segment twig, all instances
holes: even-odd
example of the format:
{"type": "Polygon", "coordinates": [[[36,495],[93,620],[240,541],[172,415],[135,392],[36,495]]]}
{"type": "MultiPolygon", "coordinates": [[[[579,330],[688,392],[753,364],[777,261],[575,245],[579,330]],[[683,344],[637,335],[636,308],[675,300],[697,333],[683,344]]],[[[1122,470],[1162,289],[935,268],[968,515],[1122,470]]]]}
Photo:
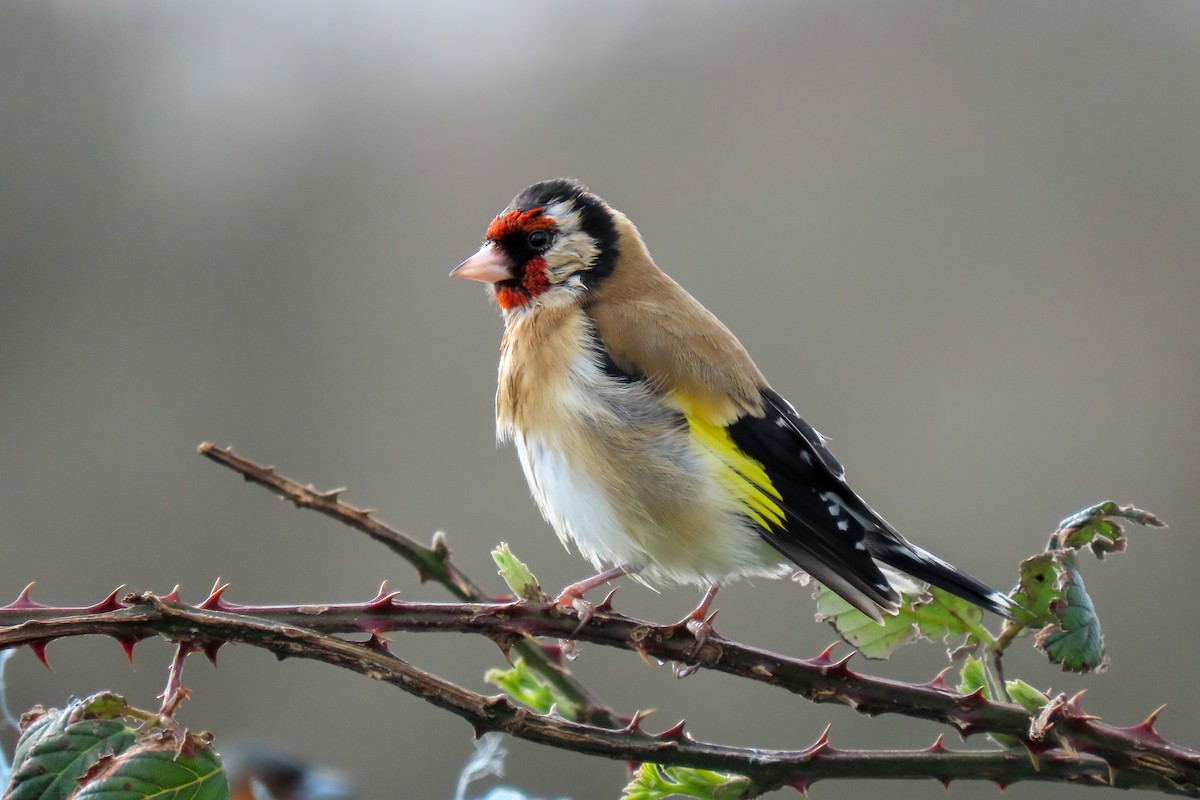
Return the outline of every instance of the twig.
{"type": "MultiPolygon", "coordinates": [[[[234,613],[190,607],[146,594],[126,597],[133,605],[121,610],[36,620],[0,630],[0,648],[65,636],[95,633],[129,637],[157,633],[193,641],[238,642],[266,648],[277,654],[308,658],[336,665],[393,685],[467,720],[478,734],[495,729],[532,742],[620,760],[696,767],[745,775],[754,782],[757,793],[788,785],[803,789],[820,780],[839,778],[934,778],[946,782],[962,779],[986,779],[1003,785],[1029,780],[1103,784],[1200,796],[1195,783],[1168,780],[1168,771],[1139,765],[1112,767],[1106,758],[1053,747],[1035,760],[1017,750],[950,752],[939,741],[925,750],[891,751],[840,750],[830,745],[825,735],[805,749],[784,751],[732,747],[697,741],[685,732],[682,723],[657,735],[644,732],[639,715],[622,729],[601,728],[519,708],[502,696],[485,697],[424,671],[390,653],[376,635],[364,643],[352,642],[309,629],[234,613]]],[[[1171,765],[1191,776],[1196,766],[1171,765]]]]}
{"type": "MultiPolygon", "coordinates": [[[[963,696],[936,679],[924,684],[911,684],[858,674],[848,668],[847,659],[833,661],[828,651],[813,659],[794,659],[732,642],[714,633],[697,654],[694,642],[679,625],[662,626],[621,616],[603,608],[576,634],[581,640],[638,651],[650,657],[675,660],[696,659],[701,666],[778,686],[813,701],[842,703],[868,715],[896,713],[952,725],[964,735],[983,732],[1001,734],[1020,740],[1032,753],[1043,755],[1062,746],[1070,752],[1097,755],[1115,771],[1156,775],[1182,793],[1200,795],[1200,753],[1165,740],[1153,727],[1157,712],[1141,724],[1124,728],[1108,725],[1083,711],[1079,698],[1061,699],[1048,708],[1033,731],[1028,713],[1018,706],[990,701],[979,692],[963,696]]],[[[105,634],[127,643],[154,635],[190,639],[211,653],[224,641],[241,641],[274,649],[280,638],[308,642],[311,635],[327,640],[330,632],[369,632],[368,651],[387,653],[381,634],[394,630],[478,632],[499,641],[514,641],[530,636],[570,636],[578,621],[550,604],[445,604],[405,603],[389,595],[363,604],[308,606],[239,606],[223,600],[221,586],[196,608],[177,602],[175,595],[160,600],[148,595],[127,595],[128,607],[110,600],[84,609],[56,609],[32,603],[25,591],[13,605],[0,610],[0,621],[28,620],[0,630],[0,648],[28,645],[36,646],[66,635],[105,634]],[[253,631],[276,631],[266,639],[253,631]]],[[[605,742],[600,728],[582,726],[605,742]]],[[[713,763],[688,763],[714,769],[728,769],[713,763]]],[[[579,741],[577,750],[591,752],[587,743],[579,741]]]]}
{"type": "MultiPolygon", "coordinates": [[[[461,600],[484,601],[495,599],[453,563],[444,536],[436,534],[430,548],[372,516],[375,510],[354,507],[340,500],[344,489],[321,491],[278,474],[273,467],[260,465],[238,455],[230,448],[219,448],[211,442],[204,442],[197,449],[201,455],[242,475],[246,481],[264,487],[300,508],[315,511],[362,532],[384,545],[413,566],[422,582],[435,581],[461,600]]],[[[510,644],[531,668],[552,685],[571,706],[575,718],[607,727],[618,727],[626,722],[557,664],[544,648],[533,642],[518,641],[510,644]]]]}

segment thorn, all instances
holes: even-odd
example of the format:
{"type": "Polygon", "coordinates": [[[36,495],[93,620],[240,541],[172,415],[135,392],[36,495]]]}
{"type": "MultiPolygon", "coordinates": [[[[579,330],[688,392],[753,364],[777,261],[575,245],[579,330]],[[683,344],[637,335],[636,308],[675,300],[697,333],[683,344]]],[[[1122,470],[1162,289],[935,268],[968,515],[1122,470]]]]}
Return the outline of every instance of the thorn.
{"type": "Polygon", "coordinates": [[[815,666],[820,666],[827,665],[832,663],[832,655],[834,651],[840,643],[839,642],[835,642],[826,647],[824,651],[811,661],[815,666]]]}
{"type": "Polygon", "coordinates": [[[444,559],[449,553],[449,549],[447,535],[445,531],[439,530],[433,534],[431,541],[431,550],[440,558],[444,559]]]}
{"type": "Polygon", "coordinates": [[[939,734],[934,742],[930,747],[926,748],[923,752],[932,753],[950,753],[949,749],[945,747],[943,742],[944,736],[943,734],[939,734]]]}
{"type": "Polygon", "coordinates": [[[127,607],[116,598],[122,593],[125,588],[124,583],[115,589],[103,600],[85,609],[86,613],[104,613],[121,610],[127,607]]]}
{"type": "Polygon", "coordinates": [[[1081,705],[1080,700],[1086,692],[1086,689],[1080,691],[1074,695],[1063,705],[1062,710],[1068,719],[1082,721],[1099,720],[1100,716],[1091,715],[1084,712],[1081,705]]]}
{"type": "Polygon", "coordinates": [[[134,648],[144,637],[139,637],[131,635],[123,635],[114,637],[122,647],[131,667],[136,668],[134,657],[134,648]]]}
{"type": "Polygon", "coordinates": [[[808,790],[813,785],[814,781],[810,778],[805,776],[790,780],[787,785],[801,793],[805,800],[808,800],[809,796],[808,790]]]}
{"type": "Polygon", "coordinates": [[[52,672],[54,671],[46,656],[46,648],[50,640],[31,641],[28,645],[35,655],[44,666],[52,672]]]}
{"type": "Polygon", "coordinates": [[[666,730],[658,734],[654,735],[654,738],[665,741],[672,741],[680,743],[686,743],[694,741],[692,737],[685,732],[686,720],[682,718],[677,724],[666,730]]]}
{"type": "Polygon", "coordinates": [[[954,693],[955,691],[945,681],[945,676],[953,669],[953,665],[946,667],[942,670],[930,680],[922,685],[933,690],[943,692],[954,693]]]}
{"type": "Polygon", "coordinates": [[[1156,708],[1140,725],[1152,731],[1156,722],[1162,711],[1166,708],[1167,704],[1165,703],[1156,708]]]}
{"type": "Polygon", "coordinates": [[[963,694],[959,696],[958,705],[963,708],[973,708],[987,705],[989,702],[985,694],[986,690],[986,686],[981,686],[974,691],[968,694],[963,694]]]}
{"type": "Polygon", "coordinates": [[[595,611],[602,613],[611,613],[613,610],[613,605],[612,601],[614,596],[621,587],[618,585],[614,585],[605,597],[599,604],[595,606],[595,611]]]}
{"type": "Polygon", "coordinates": [[[200,647],[205,656],[214,667],[217,666],[217,655],[219,650],[224,643],[223,641],[209,640],[203,643],[200,647]]]}
{"type": "Polygon", "coordinates": [[[845,657],[835,662],[820,667],[820,671],[823,676],[831,677],[841,679],[847,679],[851,678],[855,675],[847,666],[848,662],[853,658],[857,651],[853,651],[845,657]]]}
{"type": "Polygon", "coordinates": [[[380,635],[376,633],[371,633],[370,637],[362,644],[368,649],[387,655],[392,655],[388,646],[386,637],[380,635]]]}
{"type": "Polygon", "coordinates": [[[1165,703],[1156,709],[1142,722],[1136,725],[1120,728],[1122,731],[1126,732],[1134,737],[1159,741],[1167,741],[1158,732],[1155,728],[1155,724],[1159,716],[1166,706],[1165,703]]]}
{"type": "Polygon", "coordinates": [[[209,594],[197,607],[203,610],[210,610],[223,611],[228,610],[233,607],[226,603],[222,600],[222,596],[229,587],[228,583],[221,584],[218,577],[209,594]]]}
{"type": "Polygon", "coordinates": [[[945,777],[937,778],[938,782],[942,784],[945,793],[947,797],[950,797],[950,785],[952,781],[952,778],[945,777]]]}
{"type": "Polygon", "coordinates": [[[623,733],[644,734],[641,724],[643,720],[655,711],[655,709],[650,709],[642,710],[638,709],[634,714],[622,730],[623,733]]]}
{"type": "Polygon", "coordinates": [[[310,483],[310,489],[312,489],[315,495],[321,499],[330,501],[336,503],[340,502],[340,495],[347,491],[346,487],[340,487],[324,491],[313,490],[310,483]]]}
{"type": "Polygon", "coordinates": [[[159,599],[164,603],[177,603],[182,602],[180,594],[180,588],[178,584],[176,584],[171,592],[159,599]]]}
{"type": "Polygon", "coordinates": [[[16,599],[4,608],[9,610],[26,609],[43,608],[47,607],[42,604],[36,602],[31,599],[31,592],[36,582],[29,582],[21,591],[16,599]]]}
{"type": "Polygon", "coordinates": [[[803,754],[805,758],[810,759],[814,758],[822,751],[830,749],[829,738],[829,733],[831,729],[831,722],[825,726],[825,727],[815,742],[804,749],[803,754]]]}
{"type": "Polygon", "coordinates": [[[387,592],[388,581],[384,580],[381,584],[376,596],[364,604],[364,610],[368,611],[372,611],[390,607],[394,599],[400,595],[399,591],[387,592]]]}

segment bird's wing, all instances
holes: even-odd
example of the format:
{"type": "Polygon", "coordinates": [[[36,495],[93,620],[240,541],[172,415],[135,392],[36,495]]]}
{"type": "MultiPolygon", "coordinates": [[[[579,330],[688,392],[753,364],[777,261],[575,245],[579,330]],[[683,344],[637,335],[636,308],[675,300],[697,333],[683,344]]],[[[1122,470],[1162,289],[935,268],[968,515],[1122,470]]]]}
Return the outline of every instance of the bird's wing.
{"type": "Polygon", "coordinates": [[[603,287],[585,308],[595,327],[609,371],[649,381],[657,393],[686,417],[691,433],[727,466],[726,487],[737,495],[764,538],[790,560],[871,617],[880,621],[879,608],[896,609],[899,598],[867,550],[867,532],[891,530],[844,483],[841,466],[825,446],[823,438],[772,390],[740,342],[712,313],[652,264],[623,259],[613,279],[636,273],[637,281],[613,280],[603,287]]]}
{"type": "Polygon", "coordinates": [[[824,437],[798,415],[788,402],[769,388],[762,391],[764,410],[762,417],[746,415],[727,427],[728,435],[739,451],[760,464],[778,495],[778,504],[784,515],[782,523],[762,530],[763,538],[791,560],[868,615],[879,619],[878,607],[894,611],[900,599],[872,557],[871,543],[876,537],[898,535],[845,484],[843,467],[826,447],[824,437]]]}

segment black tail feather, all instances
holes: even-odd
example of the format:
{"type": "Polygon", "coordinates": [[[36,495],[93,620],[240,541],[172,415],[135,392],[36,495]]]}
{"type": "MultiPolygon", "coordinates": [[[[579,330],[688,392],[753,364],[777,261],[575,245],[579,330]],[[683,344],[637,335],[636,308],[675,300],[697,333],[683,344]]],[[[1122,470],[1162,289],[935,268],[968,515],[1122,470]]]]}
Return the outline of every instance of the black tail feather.
{"type": "Polygon", "coordinates": [[[982,607],[1007,619],[1012,619],[1014,604],[1009,597],[934,555],[902,539],[898,541],[881,537],[870,537],[868,541],[868,549],[873,557],[888,565],[982,607]]]}

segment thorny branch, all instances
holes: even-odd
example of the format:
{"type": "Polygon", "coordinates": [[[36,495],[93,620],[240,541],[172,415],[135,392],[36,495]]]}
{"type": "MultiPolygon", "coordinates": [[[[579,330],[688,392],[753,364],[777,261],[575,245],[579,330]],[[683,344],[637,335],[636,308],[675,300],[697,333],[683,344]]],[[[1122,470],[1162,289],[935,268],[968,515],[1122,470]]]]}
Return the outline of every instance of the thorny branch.
{"type": "MultiPolygon", "coordinates": [[[[224,587],[218,587],[198,606],[187,606],[177,596],[128,595],[122,603],[115,592],[99,604],[83,608],[51,608],[31,601],[27,588],[0,616],[0,649],[27,644],[43,661],[47,642],[67,635],[106,634],[117,639],[129,653],[139,640],[159,634],[179,643],[176,663],[198,648],[212,658],[224,642],[240,642],[341,666],[395,685],[468,720],[478,733],[497,729],[531,741],[617,759],[727,771],[750,777],[755,793],[787,785],[805,789],[817,780],[839,777],[985,779],[1004,785],[1023,780],[1069,781],[1200,796],[1200,753],[1166,741],[1153,727],[1157,712],[1140,725],[1123,728],[1107,725],[1082,710],[1078,698],[1056,698],[1034,722],[1021,707],[951,690],[939,676],[923,684],[910,684],[857,674],[827,651],[812,659],[787,658],[712,635],[697,654],[694,639],[679,625],[661,626],[616,614],[606,602],[580,631],[577,618],[548,603],[489,602],[483,590],[452,564],[443,538],[427,548],[339,498],[340,491],[324,492],[301,485],[228,451],[204,444],[199,452],[301,507],[316,510],[380,540],[415,566],[422,578],[438,581],[465,604],[404,603],[383,590],[367,603],[308,606],[240,606],[223,599],[224,587]],[[1021,742],[1027,750],[949,751],[938,740],[930,749],[905,751],[854,751],[832,748],[825,735],[801,751],[767,751],[696,742],[679,725],[654,736],[641,730],[642,714],[624,718],[604,707],[556,663],[555,652],[533,637],[572,637],[665,660],[684,661],[782,688],[816,702],[844,703],[864,714],[898,713],[948,724],[964,735],[982,732],[1004,734],[1021,742]],[[574,721],[515,706],[502,696],[485,697],[418,669],[389,652],[383,634],[395,631],[475,632],[488,636],[505,650],[517,650],[570,704],[574,721]],[[369,633],[367,642],[352,642],[332,634],[369,633]]],[[[163,705],[176,704],[184,691],[174,668],[163,705]]]]}
{"type": "MultiPolygon", "coordinates": [[[[238,455],[230,448],[221,449],[206,441],[197,448],[201,455],[242,475],[246,481],[262,486],[301,509],[313,510],[360,531],[389,548],[415,568],[422,582],[436,581],[461,601],[484,601],[494,599],[452,563],[449,548],[442,534],[436,534],[429,548],[374,517],[374,510],[354,507],[341,500],[342,489],[319,491],[310,485],[304,486],[275,472],[274,467],[258,465],[238,455]]],[[[556,664],[545,648],[531,642],[519,641],[513,647],[539,675],[553,686],[557,693],[572,704],[577,718],[607,727],[622,725],[622,718],[598,700],[591,692],[556,664]]]]}
{"type": "MultiPolygon", "coordinates": [[[[839,778],[932,778],[946,782],[962,779],[986,779],[1003,785],[1030,780],[1068,782],[1148,789],[1195,796],[1200,755],[1163,741],[1159,747],[1130,740],[1129,730],[1103,725],[1063,703],[1059,724],[1072,727],[1069,747],[1037,746],[1030,737],[1028,717],[1017,707],[991,703],[976,695],[961,696],[942,689],[929,689],[941,698],[947,722],[971,718],[970,728],[1018,735],[1034,750],[950,751],[939,741],[924,750],[886,751],[841,750],[830,745],[826,734],[802,750],[767,750],[733,747],[697,741],[685,732],[683,722],[656,735],[643,731],[641,714],[619,728],[605,728],[515,706],[505,696],[483,696],[420,669],[391,653],[376,633],[363,642],[354,642],[323,633],[310,624],[300,627],[281,621],[288,615],[261,607],[238,607],[237,612],[187,606],[171,594],[163,599],[147,593],[127,595],[121,609],[50,614],[46,607],[38,618],[0,630],[0,649],[72,635],[105,634],[127,641],[159,634],[216,652],[213,643],[237,642],[262,647],[283,656],[309,658],[342,667],[391,684],[467,720],[478,734],[496,729],[539,744],[621,760],[685,766],[736,773],[752,779],[755,793],[790,785],[804,789],[819,780],[839,778]],[[1143,748],[1139,759],[1123,757],[1143,748]]],[[[843,676],[831,682],[832,692],[844,698],[854,686],[904,685],[847,673],[843,664],[806,663],[767,654],[769,659],[811,672],[843,676]]],[[[412,604],[426,610],[478,617],[479,606],[412,604]]],[[[291,615],[311,623],[313,613],[293,608],[291,615]]],[[[429,620],[421,630],[441,629],[429,620]]],[[[402,606],[389,597],[387,605],[402,606]]],[[[605,614],[607,626],[615,617],[605,614]]]]}

